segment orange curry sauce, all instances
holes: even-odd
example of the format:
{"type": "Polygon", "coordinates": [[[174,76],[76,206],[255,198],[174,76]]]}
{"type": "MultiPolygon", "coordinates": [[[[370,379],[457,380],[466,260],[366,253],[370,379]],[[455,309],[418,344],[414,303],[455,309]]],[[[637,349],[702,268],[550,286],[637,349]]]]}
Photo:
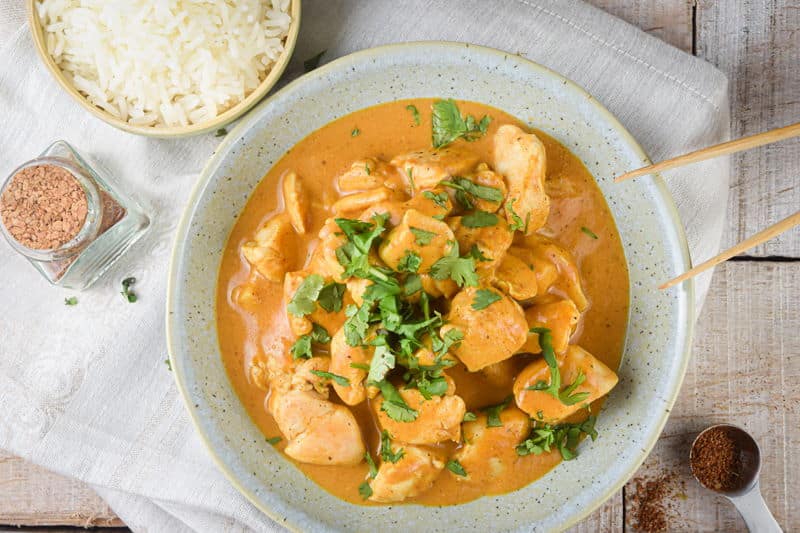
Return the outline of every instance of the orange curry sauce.
{"type": "MultiPolygon", "coordinates": [[[[275,422],[264,407],[266,393],[250,383],[249,364],[256,354],[285,353],[294,341],[287,323],[282,287],[259,278],[255,285],[261,305],[257,314],[244,310],[235,302],[235,288],[249,281],[251,267],[241,254],[240,246],[254,236],[258,227],[281,209],[280,178],[289,169],[301,176],[312,201],[312,225],[307,233],[297,237],[297,246],[311,251],[324,221],[333,214],[329,208],[338,197],[335,178],[348,169],[354,160],[370,157],[389,161],[395,155],[431,146],[431,99],[412,99],[383,104],[347,115],[317,130],[289,150],[265,176],[255,190],[231,232],[222,260],[217,289],[217,324],[221,353],[231,382],[250,415],[266,437],[282,436],[275,422]],[[406,105],[413,104],[420,110],[421,124],[415,125],[406,105]],[[356,127],[361,133],[352,136],[356,127]]],[[[540,231],[572,252],[580,271],[584,290],[590,304],[570,342],[585,348],[613,370],[619,367],[627,325],[629,294],[628,271],[620,239],[610,211],[591,174],[577,157],[553,138],[535,130],[547,149],[547,190],[552,202],[547,224],[540,231]],[[581,228],[589,228],[596,239],[581,228]]],[[[550,453],[520,457],[509,474],[485,486],[457,482],[452,475],[440,475],[431,489],[402,503],[445,505],[466,502],[485,495],[510,492],[537,480],[561,461],[560,454],[555,449],[550,453]]],[[[366,479],[368,468],[365,462],[355,466],[319,466],[299,463],[287,457],[303,472],[329,492],[354,504],[375,505],[362,499],[357,488],[366,479]]],[[[510,392],[494,388],[479,373],[469,374],[461,364],[448,371],[469,411],[501,402],[510,392]]],[[[460,111],[479,117],[488,114],[493,119],[485,137],[466,145],[485,161],[492,161],[492,137],[498,126],[509,123],[527,127],[516,118],[497,109],[473,102],[459,102],[460,111]]],[[[369,449],[376,453],[380,445],[380,433],[371,416],[367,401],[351,409],[357,418],[369,449]]],[[[275,446],[280,450],[285,446],[285,438],[275,446]]],[[[596,413],[603,399],[592,404],[596,413]]]]}

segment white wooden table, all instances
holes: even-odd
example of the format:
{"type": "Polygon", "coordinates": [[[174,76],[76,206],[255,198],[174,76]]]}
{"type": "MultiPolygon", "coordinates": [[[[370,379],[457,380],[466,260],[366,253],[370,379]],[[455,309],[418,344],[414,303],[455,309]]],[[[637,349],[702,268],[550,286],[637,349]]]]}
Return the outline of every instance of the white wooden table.
{"type": "MultiPolygon", "coordinates": [[[[800,531],[800,506],[793,503],[800,489],[800,370],[800,231],[792,231],[718,268],[695,334],[694,353],[680,396],[658,445],[632,481],[574,531],[613,531],[636,530],[635,480],[673,473],[673,496],[668,499],[668,526],[670,531],[745,531],[744,525],[729,502],[700,488],[691,477],[686,461],[689,444],[700,429],[717,422],[732,422],[747,428],[759,441],[763,455],[762,488],[768,504],[785,531],[800,531]]],[[[730,77],[733,137],[755,133],[800,120],[800,0],[589,0],[595,4],[675,46],[712,62],[730,77]]],[[[4,525],[82,527],[124,527],[110,508],[86,486],[48,472],[0,451],[0,530],[4,525]]],[[[735,156],[728,212],[728,228],[722,242],[725,248],[800,209],[800,138],[735,156]]]]}

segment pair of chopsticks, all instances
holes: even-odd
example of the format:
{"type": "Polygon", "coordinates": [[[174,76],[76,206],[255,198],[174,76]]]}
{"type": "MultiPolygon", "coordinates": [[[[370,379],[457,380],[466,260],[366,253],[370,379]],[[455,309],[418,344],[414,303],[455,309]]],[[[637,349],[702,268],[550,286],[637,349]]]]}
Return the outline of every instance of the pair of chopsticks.
{"type": "MultiPolygon", "coordinates": [[[[640,176],[669,170],[723,155],[734,153],[795,137],[800,136],[800,122],[791,125],[712,146],[670,159],[623,174],[615,178],[615,182],[620,182],[640,176]]],[[[800,224],[800,211],[767,228],[677,277],[659,286],[659,289],[667,289],[693,277],[749,249],[769,240],[786,231],[800,224]]]]}

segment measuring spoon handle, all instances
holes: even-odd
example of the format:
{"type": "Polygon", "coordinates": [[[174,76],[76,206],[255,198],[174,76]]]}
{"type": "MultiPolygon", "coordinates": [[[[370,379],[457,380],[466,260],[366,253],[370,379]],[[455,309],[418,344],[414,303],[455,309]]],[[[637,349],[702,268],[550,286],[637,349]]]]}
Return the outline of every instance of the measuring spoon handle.
{"type": "Polygon", "coordinates": [[[757,482],[754,487],[747,493],[741,496],[729,497],[746,523],[748,528],[751,533],[783,533],[783,531],[778,523],[773,516],[766,504],[761,494],[759,485],[757,482]]]}

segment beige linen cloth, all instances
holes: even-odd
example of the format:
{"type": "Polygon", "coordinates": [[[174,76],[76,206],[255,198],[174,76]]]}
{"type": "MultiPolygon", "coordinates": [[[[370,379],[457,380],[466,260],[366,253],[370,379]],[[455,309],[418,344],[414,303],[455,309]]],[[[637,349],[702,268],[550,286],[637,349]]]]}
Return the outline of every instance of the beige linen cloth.
{"type": "MultiPolygon", "coordinates": [[[[164,327],[166,271],[176,223],[199,172],[219,141],[210,135],[181,140],[150,140],[119,131],[90,116],[63,92],[37,59],[24,17],[21,0],[0,0],[0,177],[43,150],[53,140],[64,139],[102,162],[153,214],[153,226],[147,235],[92,289],[78,295],[78,306],[65,307],[63,299],[76,293],[51,287],[5,243],[0,242],[0,447],[56,472],[89,482],[134,531],[275,531],[281,528],[247,502],[218,471],[193,431],[167,365],[164,327]],[[139,301],[129,305],[119,293],[121,278],[136,276],[139,301]]],[[[712,66],[678,50],[601,11],[577,1],[518,0],[490,1],[303,0],[303,24],[288,79],[302,72],[302,61],[324,50],[323,63],[350,52],[385,43],[418,40],[448,40],[472,42],[518,53],[553,69],[582,85],[620,119],[655,161],[725,139],[730,134],[726,78],[712,66]]],[[[680,209],[695,263],[717,252],[723,226],[728,187],[728,161],[721,159],[668,173],[668,184],[680,209]]],[[[698,307],[708,287],[708,276],[698,281],[698,307]]]]}

